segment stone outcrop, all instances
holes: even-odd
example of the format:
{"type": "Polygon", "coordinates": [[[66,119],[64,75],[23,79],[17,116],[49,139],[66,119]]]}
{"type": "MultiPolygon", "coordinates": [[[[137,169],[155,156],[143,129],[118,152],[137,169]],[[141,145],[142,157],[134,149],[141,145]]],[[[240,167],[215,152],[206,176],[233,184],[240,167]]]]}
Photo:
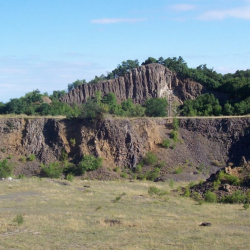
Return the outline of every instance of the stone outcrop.
{"type": "MultiPolygon", "coordinates": [[[[71,91],[59,100],[71,105],[75,103],[80,104],[85,102],[90,97],[94,97],[96,91],[101,91],[102,95],[105,95],[111,92],[115,94],[119,102],[123,101],[129,98],[133,99],[134,103],[138,103],[140,104],[144,103],[147,98],[165,97],[170,101],[168,102],[175,101],[181,103],[185,100],[189,99],[193,99],[201,94],[212,93],[199,83],[186,79],[179,79],[177,75],[162,65],[153,63],[148,65],[142,66],[131,71],[124,76],[118,78],[100,82],[96,84],[84,84],[71,91]]],[[[216,96],[223,99],[223,95],[213,92],[216,96]]]]}
{"type": "Polygon", "coordinates": [[[118,166],[122,168],[127,166],[132,168],[139,163],[148,150],[157,154],[160,160],[163,160],[166,164],[166,169],[185,164],[189,162],[190,166],[197,167],[201,164],[205,166],[211,166],[216,162],[220,163],[221,167],[225,167],[227,162],[233,162],[237,164],[241,159],[243,154],[248,162],[250,158],[250,118],[198,119],[180,118],[179,136],[180,142],[176,144],[175,149],[165,149],[160,146],[163,139],[170,138],[172,120],[167,118],[163,119],[151,119],[147,118],[129,119],[124,119],[108,118],[101,122],[96,124],[91,124],[84,120],[80,119],[66,120],[41,118],[39,119],[30,119],[17,118],[13,119],[0,119],[0,160],[11,155],[18,159],[22,156],[28,156],[34,153],[39,161],[46,163],[57,161],[61,155],[63,150],[67,153],[70,159],[76,163],[80,161],[83,155],[90,154],[103,158],[106,166],[114,167],[118,166]],[[72,139],[75,139],[75,143],[71,143],[72,139]]]}

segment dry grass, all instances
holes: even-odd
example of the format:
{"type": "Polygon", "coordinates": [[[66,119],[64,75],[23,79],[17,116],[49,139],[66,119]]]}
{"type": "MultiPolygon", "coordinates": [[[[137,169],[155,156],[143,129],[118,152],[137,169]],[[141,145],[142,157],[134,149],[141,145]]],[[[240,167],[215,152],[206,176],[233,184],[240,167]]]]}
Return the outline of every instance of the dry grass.
{"type": "Polygon", "coordinates": [[[242,205],[205,204],[199,206],[191,199],[172,194],[160,197],[148,195],[148,188],[152,186],[169,191],[169,184],[165,183],[114,181],[110,182],[77,180],[65,186],[59,181],[34,178],[8,182],[0,181],[0,249],[61,249],[162,249],[190,249],[194,250],[207,249],[249,249],[250,218],[248,210],[243,210],[242,205]],[[22,214],[25,222],[19,227],[13,220],[17,214],[22,214]],[[212,222],[212,227],[199,227],[200,222],[212,222]],[[115,198],[123,194],[119,201],[114,202],[115,198]],[[89,185],[89,189],[84,186],[89,185]]]}

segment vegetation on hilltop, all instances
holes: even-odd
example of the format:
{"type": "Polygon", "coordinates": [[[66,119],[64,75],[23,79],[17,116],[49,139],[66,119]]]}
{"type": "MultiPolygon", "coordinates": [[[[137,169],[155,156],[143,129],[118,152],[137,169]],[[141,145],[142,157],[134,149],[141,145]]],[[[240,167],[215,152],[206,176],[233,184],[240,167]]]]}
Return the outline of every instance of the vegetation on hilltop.
{"type": "MultiPolygon", "coordinates": [[[[176,57],[164,59],[163,57],[157,59],[150,57],[140,65],[145,65],[152,63],[157,63],[166,67],[175,72],[179,78],[184,79],[189,78],[205,86],[209,89],[220,92],[227,93],[229,97],[228,101],[224,104],[219,102],[212,94],[201,95],[194,100],[187,100],[180,108],[181,114],[185,116],[203,116],[236,115],[244,115],[250,113],[250,69],[246,70],[238,70],[233,74],[229,73],[224,75],[217,73],[213,68],[209,69],[205,63],[195,68],[190,68],[182,57],[176,57]]],[[[67,93],[65,90],[53,91],[53,94],[49,96],[47,93],[41,94],[39,90],[35,90],[28,93],[23,97],[12,99],[5,104],[0,101],[0,114],[15,114],[38,115],[65,115],[68,117],[77,117],[83,114],[91,116],[86,109],[89,105],[92,109],[95,105],[93,112],[97,112],[98,108],[95,101],[93,100],[84,105],[86,111],[83,111],[83,107],[75,105],[70,106],[57,100],[67,93]],[[44,97],[50,97],[51,103],[44,102],[44,97]]],[[[115,97],[110,92],[101,102],[104,108],[98,111],[102,113],[106,111],[112,114],[120,116],[144,116],[145,113],[148,116],[166,116],[166,113],[160,113],[156,110],[151,110],[151,103],[160,101],[153,100],[147,101],[144,108],[137,104],[133,104],[131,100],[127,100],[119,105],[114,102],[115,97]]],[[[83,84],[94,84],[100,81],[112,79],[119,77],[140,66],[139,60],[125,60],[113,70],[106,75],[97,76],[89,82],[83,79],[68,84],[68,92],[72,90],[83,84]]],[[[167,104],[160,100],[161,105],[166,106],[167,104]]],[[[96,103],[100,106],[100,103],[96,103]]]]}

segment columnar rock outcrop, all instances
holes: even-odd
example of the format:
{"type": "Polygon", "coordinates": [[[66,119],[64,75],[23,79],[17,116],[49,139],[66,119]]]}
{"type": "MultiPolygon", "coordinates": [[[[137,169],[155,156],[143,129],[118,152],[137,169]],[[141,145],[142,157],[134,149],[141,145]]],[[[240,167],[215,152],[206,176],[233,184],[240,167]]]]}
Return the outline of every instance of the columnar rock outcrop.
{"type": "Polygon", "coordinates": [[[212,93],[199,83],[186,79],[179,79],[176,74],[160,64],[153,63],[136,68],[125,75],[118,78],[100,82],[96,84],[84,84],[71,91],[60,99],[60,101],[67,103],[71,105],[75,103],[78,104],[84,103],[90,97],[94,97],[96,91],[101,91],[102,95],[105,95],[111,92],[115,94],[119,102],[123,101],[129,98],[133,99],[134,104],[135,103],[143,104],[147,98],[165,97],[169,100],[172,100],[181,103],[185,100],[196,98],[199,94],[212,93]]]}

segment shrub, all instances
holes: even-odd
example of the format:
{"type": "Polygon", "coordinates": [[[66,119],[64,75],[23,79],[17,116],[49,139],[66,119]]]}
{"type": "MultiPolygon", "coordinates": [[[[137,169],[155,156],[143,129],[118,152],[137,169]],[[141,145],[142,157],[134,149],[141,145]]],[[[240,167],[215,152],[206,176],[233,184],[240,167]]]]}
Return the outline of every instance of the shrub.
{"type": "Polygon", "coordinates": [[[24,163],[26,163],[26,159],[27,160],[25,156],[22,156],[19,160],[24,163]]]}
{"type": "Polygon", "coordinates": [[[162,147],[167,148],[169,148],[171,143],[171,140],[167,139],[164,139],[162,143],[162,147]]]}
{"type": "Polygon", "coordinates": [[[1,148],[1,152],[4,153],[6,152],[6,149],[5,148],[1,148]]]}
{"type": "Polygon", "coordinates": [[[158,176],[159,178],[160,170],[159,168],[155,168],[154,170],[147,173],[146,174],[146,179],[149,180],[154,181],[158,176]]]}
{"type": "Polygon", "coordinates": [[[217,202],[217,198],[216,194],[210,191],[209,191],[205,193],[204,198],[205,196],[205,201],[211,203],[216,203],[217,202]]]}
{"type": "Polygon", "coordinates": [[[178,131],[179,127],[179,120],[177,118],[173,118],[173,125],[172,123],[173,129],[174,131],[178,131]]]}
{"type": "Polygon", "coordinates": [[[72,173],[68,173],[66,177],[66,180],[72,182],[74,179],[74,174],[72,173]]]}
{"type": "Polygon", "coordinates": [[[19,225],[22,225],[24,221],[23,215],[19,214],[13,219],[13,222],[15,222],[19,225]]]}
{"type": "Polygon", "coordinates": [[[62,149],[61,152],[61,154],[59,158],[60,161],[67,161],[68,157],[68,155],[65,150],[66,149],[62,149]]]}
{"type": "Polygon", "coordinates": [[[182,167],[178,167],[174,172],[174,174],[181,174],[183,172],[183,168],[182,167]]]}
{"type": "Polygon", "coordinates": [[[70,140],[70,144],[73,146],[75,146],[76,142],[75,138],[71,138],[70,140]]]}
{"type": "Polygon", "coordinates": [[[186,197],[190,197],[190,192],[189,188],[185,188],[184,191],[183,196],[186,197]]]}
{"type": "Polygon", "coordinates": [[[13,168],[11,164],[9,163],[7,159],[3,159],[5,160],[0,161],[0,178],[6,178],[11,176],[12,174],[13,168]]]}
{"type": "Polygon", "coordinates": [[[166,162],[164,161],[159,162],[156,166],[156,167],[160,169],[161,168],[165,166],[166,164],[166,162]]]}
{"type": "Polygon", "coordinates": [[[19,174],[18,177],[18,179],[24,179],[25,177],[25,175],[23,174],[19,174]]]}
{"type": "Polygon", "coordinates": [[[120,175],[120,177],[125,178],[127,178],[127,173],[126,172],[122,172],[120,175]]]}
{"type": "Polygon", "coordinates": [[[178,131],[172,130],[170,134],[171,137],[174,142],[178,142],[179,138],[178,140],[179,137],[179,135],[178,131]]]}
{"type": "Polygon", "coordinates": [[[60,178],[63,172],[64,168],[62,167],[60,162],[53,162],[55,163],[51,163],[47,166],[42,164],[41,166],[42,170],[46,177],[53,178],[60,178]]]}
{"type": "Polygon", "coordinates": [[[144,159],[144,162],[149,165],[153,165],[157,163],[157,159],[158,160],[156,155],[151,152],[147,152],[147,153],[144,159]]]}
{"type": "Polygon", "coordinates": [[[117,166],[118,167],[115,167],[113,171],[115,172],[119,172],[120,170],[121,169],[117,166]]]}
{"type": "Polygon", "coordinates": [[[82,161],[78,164],[78,168],[79,168],[81,174],[85,173],[87,171],[93,171],[99,168],[102,164],[102,158],[97,158],[91,155],[85,155],[82,159],[82,161]]]}
{"type": "Polygon", "coordinates": [[[249,209],[249,204],[247,203],[246,202],[243,206],[243,207],[245,210],[249,209]]]}
{"type": "Polygon", "coordinates": [[[36,157],[34,156],[36,155],[32,154],[28,157],[27,156],[27,160],[30,161],[34,161],[36,157]]]}
{"type": "Polygon", "coordinates": [[[218,190],[219,187],[221,183],[220,180],[215,181],[213,182],[213,186],[214,190],[218,190]]]}
{"type": "Polygon", "coordinates": [[[226,174],[224,171],[220,171],[217,177],[217,180],[220,180],[222,182],[228,182],[228,183],[233,185],[238,186],[240,185],[240,181],[238,177],[233,175],[226,174]]]}
{"type": "Polygon", "coordinates": [[[6,158],[11,159],[12,159],[12,157],[14,156],[10,155],[6,158]]]}
{"type": "Polygon", "coordinates": [[[250,199],[249,199],[248,195],[244,194],[242,191],[238,190],[233,193],[229,195],[223,197],[221,200],[222,203],[232,203],[230,204],[237,203],[249,203],[250,199]]]}
{"type": "Polygon", "coordinates": [[[173,179],[172,179],[170,179],[169,184],[169,185],[173,190],[175,182],[173,179]]]}
{"type": "Polygon", "coordinates": [[[136,173],[140,173],[142,170],[142,166],[143,165],[140,164],[136,165],[135,170],[136,173]]]}

